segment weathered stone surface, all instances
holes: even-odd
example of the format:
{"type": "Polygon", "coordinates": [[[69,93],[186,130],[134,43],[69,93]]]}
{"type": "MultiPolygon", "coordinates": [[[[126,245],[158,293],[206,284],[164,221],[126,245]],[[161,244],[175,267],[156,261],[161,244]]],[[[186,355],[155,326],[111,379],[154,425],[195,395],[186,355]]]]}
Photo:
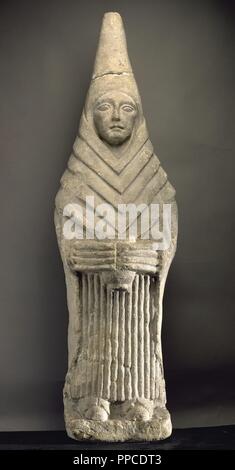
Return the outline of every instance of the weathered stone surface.
{"type": "Polygon", "coordinates": [[[171,420],[167,410],[161,344],[162,300],[166,278],[176,248],[177,232],[177,210],[174,191],[154,151],[148,135],[139,94],[127,53],[125,35],[120,14],[108,12],[104,17],[92,80],[79,126],[79,134],[76,138],[67,168],[61,179],[61,186],[56,198],[55,222],[58,242],[65,273],[69,314],[68,341],[69,363],[64,389],[65,422],[68,435],[76,439],[95,439],[112,441],[165,439],[171,432],[171,420]],[[148,216],[151,204],[158,204],[161,210],[165,204],[172,210],[168,229],[168,243],[161,245],[159,231],[155,237],[156,220],[150,220],[149,229],[143,228],[143,219],[148,216]],[[115,223],[125,204],[131,204],[138,209],[125,225],[115,223]],[[67,237],[64,229],[67,222],[74,224],[77,238],[67,237]],[[85,217],[73,213],[78,205],[86,213],[85,217]],[[111,205],[113,217],[103,210],[105,204],[111,205]],[[78,239],[81,234],[82,229],[86,239],[78,239]]]}
{"type": "Polygon", "coordinates": [[[66,420],[68,432],[68,435],[72,438],[79,440],[97,440],[115,442],[122,441],[146,441],[161,440],[167,438],[171,434],[172,428],[170,415],[166,408],[160,408],[156,410],[157,417],[147,421],[140,420],[120,419],[109,419],[104,422],[92,420],[71,418],[72,414],[69,415],[66,420]]]}

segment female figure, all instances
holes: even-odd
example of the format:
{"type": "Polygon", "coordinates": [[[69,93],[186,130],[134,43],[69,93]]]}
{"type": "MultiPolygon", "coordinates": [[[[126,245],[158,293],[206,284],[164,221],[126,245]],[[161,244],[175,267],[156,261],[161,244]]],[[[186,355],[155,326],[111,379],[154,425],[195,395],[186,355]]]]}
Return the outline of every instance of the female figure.
{"type": "Polygon", "coordinates": [[[120,14],[108,13],[104,17],[92,80],[81,119],[79,130],[67,168],[61,180],[61,187],[56,198],[55,222],[59,246],[65,272],[69,313],[69,363],[64,392],[65,418],[67,431],[70,436],[78,439],[89,438],[108,440],[147,439],[161,439],[171,434],[171,419],[166,407],[165,386],[162,360],[161,341],[162,300],[166,276],[176,249],[177,229],[177,210],[175,200],[175,192],[159,162],[148,136],[140,98],[127,53],[125,36],[120,14]],[[151,204],[157,204],[162,208],[166,203],[171,215],[167,243],[161,244],[154,236],[154,221],[150,221],[151,229],[144,232],[141,223],[151,204]],[[80,221],[85,239],[66,237],[65,224],[74,220],[74,212],[65,210],[68,205],[74,209],[78,206],[86,211],[86,218],[80,221]],[[115,223],[121,207],[130,204],[138,209],[121,228],[115,223]],[[111,206],[115,217],[111,218],[98,211],[107,204],[111,206]],[[106,237],[103,230],[105,220],[106,226],[106,237]]]}

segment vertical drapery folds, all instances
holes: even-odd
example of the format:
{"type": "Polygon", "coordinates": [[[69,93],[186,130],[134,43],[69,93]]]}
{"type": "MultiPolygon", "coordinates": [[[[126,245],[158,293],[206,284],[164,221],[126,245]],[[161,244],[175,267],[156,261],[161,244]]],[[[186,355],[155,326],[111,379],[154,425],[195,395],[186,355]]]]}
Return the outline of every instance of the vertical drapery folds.
{"type": "Polygon", "coordinates": [[[156,296],[155,287],[155,278],[149,275],[136,274],[130,291],[118,290],[109,290],[103,283],[101,274],[88,274],[82,273],[79,277],[80,287],[80,299],[81,305],[79,322],[82,326],[80,353],[71,377],[71,392],[73,398],[94,397],[106,399],[112,402],[141,398],[159,400],[159,390],[163,377],[158,372],[162,370],[161,359],[156,353],[156,343],[159,332],[155,331],[157,323],[157,299],[150,301],[150,296],[156,296]]]}

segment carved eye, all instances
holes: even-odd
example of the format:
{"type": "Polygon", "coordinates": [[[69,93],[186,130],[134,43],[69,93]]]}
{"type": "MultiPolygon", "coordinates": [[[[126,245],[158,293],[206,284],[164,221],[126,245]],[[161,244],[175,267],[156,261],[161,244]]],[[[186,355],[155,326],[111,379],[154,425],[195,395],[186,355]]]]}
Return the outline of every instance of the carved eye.
{"type": "Polygon", "coordinates": [[[108,103],[103,103],[99,105],[98,104],[97,109],[99,111],[106,111],[110,109],[110,104],[108,103]]]}
{"type": "Polygon", "coordinates": [[[124,111],[129,113],[134,111],[134,107],[130,105],[126,104],[125,103],[122,107],[122,108],[124,111]]]}

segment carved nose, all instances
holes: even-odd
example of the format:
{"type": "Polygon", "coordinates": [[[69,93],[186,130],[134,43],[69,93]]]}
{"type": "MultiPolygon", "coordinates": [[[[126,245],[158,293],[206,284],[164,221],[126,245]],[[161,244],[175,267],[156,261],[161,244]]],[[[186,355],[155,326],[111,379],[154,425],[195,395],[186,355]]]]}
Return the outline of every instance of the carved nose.
{"type": "Polygon", "coordinates": [[[120,119],[120,117],[118,109],[114,109],[112,119],[115,121],[119,121],[120,119]]]}

